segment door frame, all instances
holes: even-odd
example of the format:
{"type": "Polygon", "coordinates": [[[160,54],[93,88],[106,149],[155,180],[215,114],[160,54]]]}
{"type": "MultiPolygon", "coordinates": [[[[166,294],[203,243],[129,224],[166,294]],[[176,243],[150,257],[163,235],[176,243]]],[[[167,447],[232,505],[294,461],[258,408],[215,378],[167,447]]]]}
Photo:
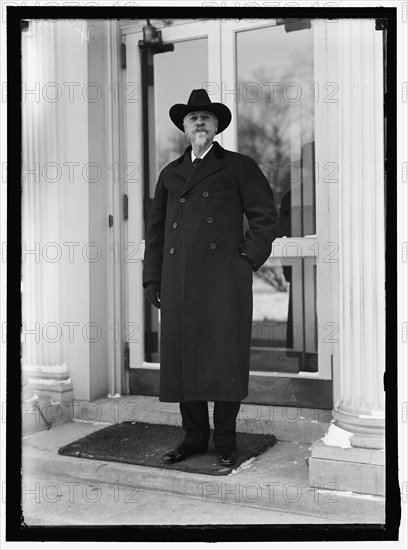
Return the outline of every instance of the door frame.
{"type": "MultiPolygon", "coordinates": [[[[328,105],[322,100],[315,102],[315,158],[319,170],[316,179],[316,186],[320,185],[319,193],[316,193],[316,231],[319,236],[319,228],[324,228],[326,239],[321,246],[317,235],[300,238],[278,238],[273,244],[273,251],[280,247],[292,245],[299,248],[305,257],[317,257],[317,312],[319,321],[318,372],[282,373],[251,371],[251,378],[257,385],[266,383],[266,378],[284,381],[292,379],[309,380],[313,387],[320,387],[319,382],[332,381],[333,361],[337,340],[329,337],[335,336],[338,325],[336,302],[333,292],[336,286],[338,260],[326,261],[332,251],[331,247],[337,242],[338,224],[336,215],[333,220],[329,215],[329,207],[335,205],[335,186],[322,183],[323,170],[331,164],[327,136],[329,117],[328,105]],[[322,328],[327,332],[325,338],[322,328]]],[[[226,57],[234,43],[236,30],[248,29],[273,26],[272,21],[241,21],[238,26],[236,21],[207,20],[198,22],[193,20],[177,21],[171,26],[165,26],[162,21],[152,20],[152,24],[162,31],[164,42],[174,42],[208,36],[209,40],[209,82],[202,85],[223,81],[233,83],[235,62],[227,64],[226,57]]],[[[144,295],[142,285],[142,262],[144,254],[142,200],[141,194],[138,201],[133,201],[134,211],[129,207],[129,218],[126,235],[131,236],[137,247],[136,253],[138,264],[137,269],[133,271],[133,291],[129,288],[130,272],[125,266],[125,287],[128,297],[124,300],[125,322],[129,322],[129,304],[131,299],[137,305],[138,313],[133,319],[139,327],[143,327],[144,319],[143,305],[144,295]]],[[[318,21],[313,23],[314,40],[315,82],[328,83],[327,72],[327,50],[318,46],[326,44],[327,22],[318,21]]],[[[160,364],[144,362],[144,331],[140,330],[136,344],[131,351],[131,372],[136,375],[142,394],[145,388],[140,376],[142,370],[151,372],[145,374],[157,383],[160,364]]],[[[129,144],[132,140],[141,143],[141,102],[133,110],[135,117],[131,126],[125,124],[129,117],[124,114],[124,165],[127,161],[129,144]]],[[[121,29],[122,42],[126,44],[132,35],[133,46],[142,36],[144,21],[124,24],[121,29]]],[[[235,117],[234,116],[232,126],[218,137],[221,146],[235,150],[235,117]]],[[[140,66],[122,71],[123,87],[132,82],[140,82],[140,66]]],[[[224,101],[234,111],[234,105],[230,105],[232,98],[222,97],[222,90],[215,86],[209,93],[212,101],[224,101]]],[[[142,154],[140,150],[138,162],[142,173],[142,154]]],[[[324,392],[332,400],[332,390],[324,392]]],[[[133,203],[129,194],[129,204],[133,203]]]]}
{"type": "MultiPolygon", "coordinates": [[[[290,246],[301,251],[301,256],[306,258],[311,257],[316,258],[317,265],[316,276],[316,302],[319,334],[318,355],[318,373],[303,372],[297,373],[284,373],[284,377],[321,379],[326,380],[332,379],[332,368],[333,342],[330,338],[331,331],[335,328],[330,298],[332,293],[331,283],[330,262],[324,261],[330,254],[330,248],[335,248],[335,241],[330,240],[330,230],[329,201],[330,185],[320,185],[319,192],[316,193],[316,235],[310,235],[300,238],[279,238],[274,241],[271,257],[278,258],[280,250],[290,246]],[[320,243],[322,234],[324,242],[323,247],[320,243]],[[326,329],[326,334],[322,339],[322,333],[326,329]]],[[[277,26],[270,21],[258,20],[231,20],[223,21],[221,46],[222,58],[222,79],[226,92],[220,99],[235,114],[237,104],[234,94],[227,92],[236,88],[236,33],[249,30],[277,26]]],[[[327,110],[324,103],[315,100],[315,162],[317,166],[316,175],[316,191],[322,174],[322,167],[331,165],[327,147],[327,110]]],[[[321,83],[327,83],[326,50],[319,45],[326,44],[326,23],[320,19],[314,22],[311,29],[314,34],[314,82],[321,83]]],[[[224,147],[231,150],[237,150],[236,136],[237,116],[233,116],[230,126],[224,131],[224,147]]],[[[282,373],[270,373],[251,371],[251,375],[262,376],[282,376],[282,373]]]]}
{"type": "MultiPolygon", "coordinates": [[[[148,369],[159,370],[161,364],[144,361],[145,342],[144,327],[144,294],[142,284],[142,263],[144,255],[143,224],[143,185],[140,177],[132,183],[123,177],[121,194],[128,194],[129,210],[129,218],[124,228],[123,236],[125,245],[134,247],[130,258],[124,258],[123,286],[127,295],[123,305],[123,327],[136,327],[138,331],[126,335],[130,353],[130,369],[148,369]]],[[[141,147],[133,144],[142,144],[142,112],[140,83],[141,79],[141,69],[139,64],[128,64],[122,74],[122,83],[120,87],[126,94],[133,89],[130,99],[123,101],[123,146],[124,157],[121,165],[126,166],[135,163],[138,167],[139,174],[143,174],[143,152],[141,147]],[[133,124],[127,124],[130,119],[133,124]]],[[[152,20],[151,24],[162,31],[164,41],[174,43],[208,37],[209,59],[220,51],[220,20],[181,20],[170,26],[165,26],[163,22],[152,20]]],[[[143,39],[143,28],[145,21],[124,24],[121,29],[122,42],[128,50],[137,48],[138,41],[143,39]]],[[[219,82],[221,71],[219,62],[208,62],[208,82],[219,82]]],[[[156,172],[151,169],[150,174],[153,179],[156,172]]],[[[122,343],[126,349],[126,340],[122,343]]]]}

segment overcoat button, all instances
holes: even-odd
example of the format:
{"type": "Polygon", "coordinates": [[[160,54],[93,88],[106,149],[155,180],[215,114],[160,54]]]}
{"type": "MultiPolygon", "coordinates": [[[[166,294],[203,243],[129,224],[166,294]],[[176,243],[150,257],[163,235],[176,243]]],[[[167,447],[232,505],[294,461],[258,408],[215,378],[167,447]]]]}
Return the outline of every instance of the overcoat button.
{"type": "Polygon", "coordinates": [[[206,198],[209,196],[209,192],[205,191],[202,193],[202,195],[205,199],[206,198]]]}
{"type": "Polygon", "coordinates": [[[210,249],[212,249],[212,250],[216,249],[216,244],[214,243],[210,243],[210,249]]]}
{"type": "Polygon", "coordinates": [[[212,217],[208,217],[207,219],[207,223],[209,223],[209,224],[213,222],[213,218],[212,217]]]}
{"type": "Polygon", "coordinates": [[[178,223],[176,222],[173,223],[173,228],[177,229],[176,228],[178,227],[178,223]]]}
{"type": "Polygon", "coordinates": [[[175,249],[173,248],[170,249],[170,254],[174,254],[175,253],[175,249]]]}
{"type": "Polygon", "coordinates": [[[184,203],[186,199],[183,197],[182,197],[179,199],[180,203],[184,203]]]}

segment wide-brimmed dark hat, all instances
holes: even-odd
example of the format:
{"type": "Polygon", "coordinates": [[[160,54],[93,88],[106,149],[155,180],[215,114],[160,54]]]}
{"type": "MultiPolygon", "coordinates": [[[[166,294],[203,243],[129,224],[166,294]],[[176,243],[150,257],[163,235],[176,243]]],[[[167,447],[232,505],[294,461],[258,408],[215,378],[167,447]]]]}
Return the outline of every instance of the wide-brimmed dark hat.
{"type": "Polygon", "coordinates": [[[184,118],[188,113],[196,111],[207,111],[212,113],[218,118],[218,129],[216,133],[219,134],[227,128],[231,121],[231,112],[228,107],[221,103],[212,103],[205,89],[192,90],[187,104],[176,104],[171,107],[169,111],[169,114],[172,121],[180,130],[184,132],[183,121],[184,118]]]}

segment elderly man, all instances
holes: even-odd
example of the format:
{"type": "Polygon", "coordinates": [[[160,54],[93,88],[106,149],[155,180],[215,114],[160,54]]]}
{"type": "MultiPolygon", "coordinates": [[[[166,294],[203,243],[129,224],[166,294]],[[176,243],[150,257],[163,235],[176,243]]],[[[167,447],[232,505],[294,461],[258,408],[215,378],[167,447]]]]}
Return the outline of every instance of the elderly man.
{"type": "Polygon", "coordinates": [[[178,462],[193,454],[207,452],[210,434],[207,401],[214,401],[214,425],[213,442],[222,465],[231,466],[237,460],[236,421],[241,402],[248,394],[248,387],[252,317],[252,275],[269,257],[272,243],[279,233],[274,197],[270,185],[254,160],[244,155],[224,150],[213,138],[227,128],[231,120],[231,112],[224,104],[211,102],[206,90],[193,90],[187,104],[175,104],[169,112],[172,122],[185,134],[190,145],[182,156],[165,167],[159,177],[148,221],[144,262],[143,283],[148,297],[155,307],[161,308],[161,336],[160,401],[180,402],[184,440],[179,446],[161,457],[166,464],[178,462]],[[244,213],[248,221],[248,228],[244,234],[244,213]]]}

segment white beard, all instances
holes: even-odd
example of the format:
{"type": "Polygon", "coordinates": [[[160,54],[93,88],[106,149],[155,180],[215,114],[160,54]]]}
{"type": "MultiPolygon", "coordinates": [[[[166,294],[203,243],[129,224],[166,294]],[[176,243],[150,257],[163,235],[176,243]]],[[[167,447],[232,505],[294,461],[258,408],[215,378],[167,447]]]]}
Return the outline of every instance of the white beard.
{"type": "Polygon", "coordinates": [[[201,156],[208,148],[211,144],[213,140],[211,134],[206,132],[200,133],[197,132],[192,135],[190,140],[189,140],[192,146],[193,150],[196,155],[201,156]]]}

